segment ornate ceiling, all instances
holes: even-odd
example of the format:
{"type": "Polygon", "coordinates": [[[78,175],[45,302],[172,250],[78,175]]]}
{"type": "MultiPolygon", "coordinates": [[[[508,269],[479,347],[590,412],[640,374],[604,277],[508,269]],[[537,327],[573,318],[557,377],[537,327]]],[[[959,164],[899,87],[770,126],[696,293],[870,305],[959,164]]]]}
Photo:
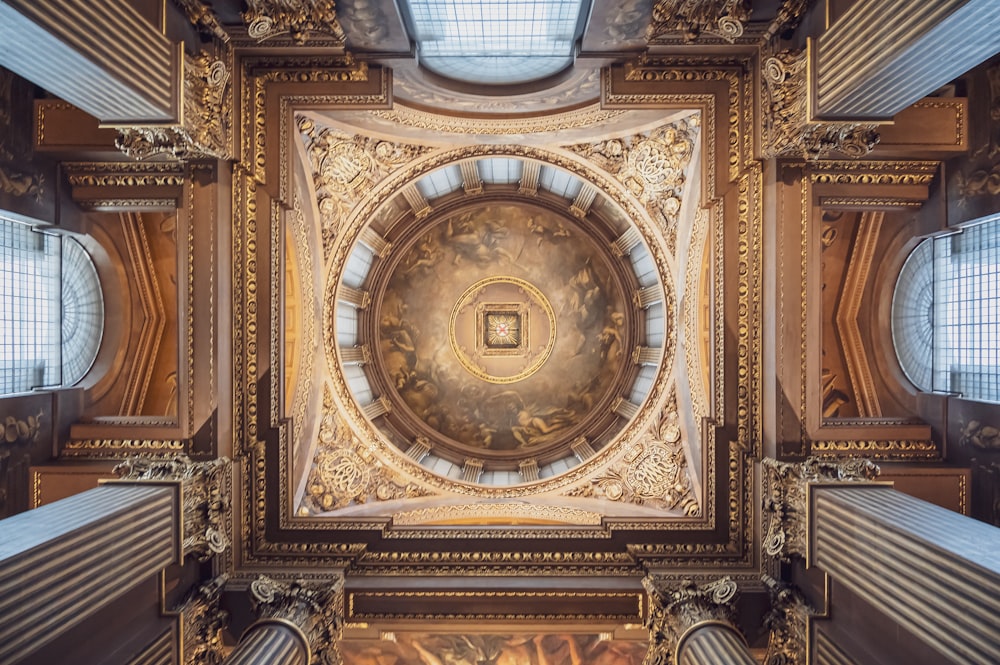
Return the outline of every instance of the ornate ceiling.
{"type": "Polygon", "coordinates": [[[300,192],[285,270],[300,296],[286,301],[287,357],[296,370],[286,385],[295,426],[296,516],[330,519],[381,515],[395,524],[501,522],[599,525],[604,516],[693,517],[702,515],[706,392],[717,377],[702,350],[711,333],[692,319],[713,303],[699,303],[700,285],[713,281],[705,216],[697,214],[700,115],[694,109],[665,124],[588,143],[453,147],[394,141],[338,129],[337,114],[297,116],[300,192]],[[677,400],[677,383],[690,388],[677,400]]]}
{"type": "Polygon", "coordinates": [[[750,446],[755,425],[756,269],[750,264],[760,171],[745,160],[752,148],[751,69],[737,56],[668,60],[602,70],[601,99],[558,113],[489,119],[388,102],[390,71],[370,63],[245,55],[238,64],[240,90],[253,90],[238,131],[251,171],[234,173],[236,329],[236,455],[245,463],[234,559],[224,564],[239,584],[251,571],[268,570],[309,577],[334,569],[344,572],[346,619],[356,637],[365,625],[393,626],[411,620],[580,621],[612,631],[644,621],[643,571],[726,569],[756,582],[761,566],[754,543],[750,446]]]}

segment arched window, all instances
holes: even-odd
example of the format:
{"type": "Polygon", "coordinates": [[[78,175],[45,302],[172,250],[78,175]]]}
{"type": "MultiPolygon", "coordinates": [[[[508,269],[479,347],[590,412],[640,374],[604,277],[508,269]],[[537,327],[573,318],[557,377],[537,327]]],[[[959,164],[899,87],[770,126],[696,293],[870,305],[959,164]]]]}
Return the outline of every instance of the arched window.
{"type": "Polygon", "coordinates": [[[929,238],[916,247],[906,261],[897,281],[892,304],[892,333],[898,359],[908,378],[921,390],[957,393],[968,399],[1000,402],[1000,213],[963,226],[955,232],[929,238]]]}
{"type": "Polygon", "coordinates": [[[100,345],[104,319],[102,294],[96,270],[88,254],[77,242],[66,236],[0,216],[0,374],[0,395],[72,385],[82,378],[94,362],[100,345]]]}

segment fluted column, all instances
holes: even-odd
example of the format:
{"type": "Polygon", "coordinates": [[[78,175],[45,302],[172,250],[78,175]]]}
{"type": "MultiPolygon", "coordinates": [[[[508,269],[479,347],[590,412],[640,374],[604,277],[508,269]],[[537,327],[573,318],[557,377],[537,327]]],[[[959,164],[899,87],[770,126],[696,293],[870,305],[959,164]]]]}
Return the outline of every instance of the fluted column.
{"type": "Polygon", "coordinates": [[[188,554],[203,560],[228,547],[227,521],[230,463],[225,459],[196,464],[183,455],[172,458],[131,457],[114,470],[123,479],[110,481],[100,487],[0,521],[0,641],[0,663],[17,662],[143,582],[147,581],[171,564],[180,564],[188,554]]]}
{"type": "Polygon", "coordinates": [[[887,119],[1000,51],[1000,21],[995,0],[936,0],[932,2],[914,2],[910,0],[866,0],[854,3],[818,40],[814,69],[815,104],[814,115],[819,118],[887,119]]]}
{"type": "Polygon", "coordinates": [[[736,626],[734,604],[738,590],[734,581],[727,577],[699,587],[689,580],[682,581],[676,589],[664,588],[648,575],[643,581],[650,599],[650,618],[647,626],[650,630],[650,645],[644,665],[755,665],[756,661],[750,653],[745,639],[736,626]]]}
{"type": "Polygon", "coordinates": [[[809,547],[812,562],[845,587],[936,649],[948,663],[1000,663],[1000,529],[898,492],[887,486],[815,486],[811,506],[814,537],[809,547]]]}
{"type": "Polygon", "coordinates": [[[179,50],[157,28],[149,23],[125,0],[103,0],[97,3],[86,0],[0,0],[0,64],[108,124],[174,122],[180,119],[180,74],[179,50]]]}
{"type": "Polygon", "coordinates": [[[0,521],[0,629],[0,663],[17,663],[48,641],[69,629],[171,564],[180,562],[179,506],[175,487],[163,485],[106,485],[0,521]]]}
{"type": "Polygon", "coordinates": [[[329,662],[338,646],[342,624],[336,608],[339,599],[340,579],[326,584],[307,583],[300,580],[287,584],[279,582],[262,575],[250,585],[251,601],[259,618],[244,633],[239,643],[226,660],[224,665],[308,665],[313,662],[329,662]]]}

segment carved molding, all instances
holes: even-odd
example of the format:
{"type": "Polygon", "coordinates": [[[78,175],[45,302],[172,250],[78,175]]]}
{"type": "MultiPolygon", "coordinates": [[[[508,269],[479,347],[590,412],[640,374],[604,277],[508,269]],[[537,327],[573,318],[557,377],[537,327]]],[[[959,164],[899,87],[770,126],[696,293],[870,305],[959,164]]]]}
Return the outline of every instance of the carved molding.
{"type": "Polygon", "coordinates": [[[343,578],[319,582],[310,582],[300,579],[286,584],[261,574],[249,587],[250,600],[259,622],[274,620],[291,623],[299,629],[306,641],[305,645],[315,658],[307,658],[307,662],[334,664],[340,661],[337,649],[343,633],[343,618],[338,610],[342,606],[343,578]]]}
{"type": "Polygon", "coordinates": [[[765,555],[787,561],[796,556],[804,557],[808,547],[808,538],[806,518],[808,499],[808,484],[820,482],[870,482],[879,476],[879,467],[868,459],[852,458],[837,460],[822,460],[812,457],[800,463],[787,463],[768,458],[762,459],[764,539],[763,546],[765,555]]]}
{"type": "Polygon", "coordinates": [[[182,661],[183,665],[218,665],[224,660],[226,651],[224,647],[222,632],[228,624],[229,614],[220,608],[221,597],[228,576],[222,575],[197,586],[174,611],[179,614],[182,627],[181,636],[182,661]]]}
{"type": "Polygon", "coordinates": [[[231,159],[232,112],[231,73],[226,52],[202,51],[194,56],[185,56],[184,77],[183,113],[180,124],[121,128],[116,143],[117,148],[133,159],[146,159],[161,154],[180,160],[203,158],[231,159]]]}
{"type": "Polygon", "coordinates": [[[809,160],[821,159],[835,151],[853,158],[859,158],[871,152],[880,139],[876,124],[847,122],[814,122],[809,119],[808,99],[808,52],[804,50],[789,50],[785,49],[768,56],[766,52],[762,54],[762,130],[761,153],[765,159],[787,156],[803,157],[809,160]]]}
{"type": "Polygon", "coordinates": [[[808,618],[816,613],[795,587],[780,582],[765,576],[764,581],[770,592],[772,609],[764,618],[764,624],[769,632],[768,646],[763,665],[805,665],[807,661],[807,640],[808,618]]]}
{"type": "Polygon", "coordinates": [[[192,555],[203,561],[215,554],[225,552],[230,545],[227,527],[231,520],[231,461],[226,457],[204,462],[193,462],[188,456],[183,454],[172,457],[157,457],[146,454],[129,457],[116,466],[113,471],[121,480],[138,481],[179,481],[182,487],[183,549],[185,556],[192,555]]]}
{"type": "Polygon", "coordinates": [[[249,36],[259,42],[281,34],[288,34],[296,44],[305,44],[313,33],[319,33],[333,38],[342,45],[347,38],[337,17],[336,6],[334,0],[247,0],[248,9],[242,15],[249,36]]]}
{"type": "Polygon", "coordinates": [[[745,0],[658,0],[653,6],[652,17],[646,36],[647,42],[654,42],[668,35],[680,34],[686,43],[695,42],[703,33],[715,35],[731,43],[743,35],[751,13],[750,3],[745,0]]]}
{"type": "Polygon", "coordinates": [[[674,661],[674,655],[683,639],[694,626],[710,622],[729,624],[734,632],[739,632],[735,625],[735,603],[738,593],[737,584],[728,576],[700,585],[689,579],[682,580],[677,587],[672,589],[658,582],[648,574],[643,580],[643,585],[647,592],[649,600],[649,618],[646,625],[650,632],[650,642],[644,665],[671,665],[674,661]]]}

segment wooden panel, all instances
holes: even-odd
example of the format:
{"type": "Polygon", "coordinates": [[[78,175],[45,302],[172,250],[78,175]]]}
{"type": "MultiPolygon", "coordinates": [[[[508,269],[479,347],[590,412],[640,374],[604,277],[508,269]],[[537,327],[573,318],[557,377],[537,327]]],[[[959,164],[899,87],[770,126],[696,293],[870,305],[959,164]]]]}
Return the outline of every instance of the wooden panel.
{"type": "Polygon", "coordinates": [[[893,123],[879,126],[880,140],[872,154],[880,156],[942,156],[955,153],[966,153],[969,143],[968,131],[969,111],[968,98],[925,98],[900,112],[893,119],[893,123]]]}
{"type": "Polygon", "coordinates": [[[34,132],[35,150],[42,152],[83,151],[103,151],[120,153],[114,144],[119,132],[114,129],[101,128],[97,119],[69,103],[58,100],[46,99],[35,101],[34,132]]]}
{"type": "Polygon", "coordinates": [[[894,465],[882,464],[881,469],[880,480],[892,481],[897,490],[950,510],[966,515],[970,515],[969,489],[970,485],[970,470],[966,468],[930,468],[920,465],[894,465]]]}
{"type": "Polygon", "coordinates": [[[101,479],[115,478],[112,470],[114,463],[103,463],[99,464],[90,464],[72,465],[58,464],[42,466],[31,466],[30,471],[30,508],[37,508],[97,487],[101,479]]]}

